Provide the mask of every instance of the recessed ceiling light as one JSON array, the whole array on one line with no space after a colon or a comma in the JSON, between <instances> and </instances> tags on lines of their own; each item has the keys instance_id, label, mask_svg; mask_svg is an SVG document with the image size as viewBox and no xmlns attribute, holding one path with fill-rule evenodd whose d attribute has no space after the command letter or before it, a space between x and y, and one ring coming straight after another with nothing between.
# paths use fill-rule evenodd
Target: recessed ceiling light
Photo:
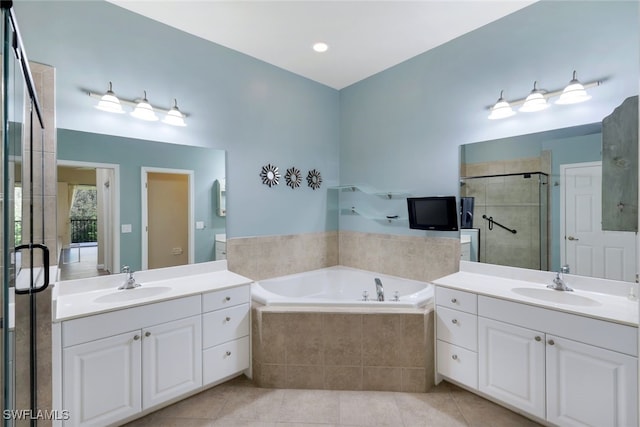
<instances>
[{"instance_id":1,"label":"recessed ceiling light","mask_svg":"<svg viewBox=\"0 0 640 427\"><path fill-rule=\"evenodd\" d=\"M322 42L318 42L313 45L313 50L319 53L322 53L327 51L329 47L326 43Z\"/></svg>"}]
</instances>

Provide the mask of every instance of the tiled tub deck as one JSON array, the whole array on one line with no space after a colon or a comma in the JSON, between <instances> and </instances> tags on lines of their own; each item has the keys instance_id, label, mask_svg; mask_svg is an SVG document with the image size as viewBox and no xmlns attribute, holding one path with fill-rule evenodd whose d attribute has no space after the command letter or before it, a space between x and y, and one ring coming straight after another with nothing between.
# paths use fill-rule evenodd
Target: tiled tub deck
<instances>
[{"instance_id":1,"label":"tiled tub deck","mask_svg":"<svg viewBox=\"0 0 640 427\"><path fill-rule=\"evenodd\" d=\"M390 309L381 312L364 309L298 308L264 306L254 302L252 309L252 363L254 380L259 387L276 388L427 392L434 384L433 356L433 312L431 308L417 309Z\"/></svg>"}]
</instances>

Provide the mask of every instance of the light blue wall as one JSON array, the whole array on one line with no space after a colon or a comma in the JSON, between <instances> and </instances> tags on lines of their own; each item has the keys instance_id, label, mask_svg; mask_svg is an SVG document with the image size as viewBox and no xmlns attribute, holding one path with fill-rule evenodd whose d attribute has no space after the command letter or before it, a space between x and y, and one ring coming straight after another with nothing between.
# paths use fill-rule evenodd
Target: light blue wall
<instances>
[{"instance_id":1,"label":"light blue wall","mask_svg":"<svg viewBox=\"0 0 640 427\"><path fill-rule=\"evenodd\" d=\"M206 228L194 232L195 263L214 259L214 233L225 233L225 218L217 216L215 212L216 207L214 181L225 177L225 152L221 150L145 141L135 139L59 129L57 134L58 140L58 158L65 160L120 164L120 219L122 224L132 224L132 233L121 233L121 263L129 265L135 270L139 270L141 265L141 167L154 167L189 170L194 170L194 220L205 222Z\"/></svg>"},{"instance_id":2,"label":"light blue wall","mask_svg":"<svg viewBox=\"0 0 640 427\"><path fill-rule=\"evenodd\" d=\"M102 1L59 2L27 1L14 3L30 59L57 67L57 124L59 128L208 147L227 149L228 192L228 233L231 237L320 231L336 227L335 208L328 215L326 186L334 184L363 184L383 190L405 190L417 195L458 194L458 147L462 144L598 122L626 97L639 93L638 2L614 1L542 1L351 86L339 92L241 54L139 16ZM552 90L565 86L575 68L583 81L606 79L604 86L592 89L593 99L587 103L566 107L554 106L545 112L489 122L486 107L494 103L502 88L508 100L526 96L536 79L540 88ZM185 130L135 121L127 117L108 115L91 108L95 101L83 94L82 89L103 90L111 79L117 94L133 99L146 89L152 102L168 107L175 96L190 116ZM293 190L283 185L270 189L259 183L260 166L273 162L283 170L294 165L304 172L315 167L322 172L325 186L317 192L305 187ZM348 229L420 235L424 233L361 218L350 218L339 225ZM395 201L380 209L403 213L402 201Z\"/></svg>"},{"instance_id":3,"label":"light blue wall","mask_svg":"<svg viewBox=\"0 0 640 427\"><path fill-rule=\"evenodd\" d=\"M600 121L627 97L638 93L639 58L638 3L621 1L542 1L349 87L341 91L340 178L342 184L367 184L377 188L407 190L418 196L442 194L458 195L458 147L462 144L573 126ZM529 93L536 79L540 88L554 90L565 87L574 69L582 81L605 79L604 85L590 90L594 98L586 103L569 106L554 105L544 112L527 114L521 113L509 119L494 121L487 120L487 107L494 103L503 89L507 99L523 98ZM395 233L409 233L408 229L393 227L363 219L348 218L340 224L340 228ZM412 231L420 236L432 232Z\"/></svg>"},{"instance_id":4,"label":"light blue wall","mask_svg":"<svg viewBox=\"0 0 640 427\"><path fill-rule=\"evenodd\" d=\"M338 183L338 150L339 96L337 91L237 52L187 34L102 1L18 1L13 4L30 60L56 67L57 128L227 150L228 233L231 237L324 231L335 224L327 223L325 186ZM189 114L187 128L175 128L164 124L143 122L124 115L107 114L93 108L96 102L82 91L105 91L110 80L117 95L131 99L139 97L145 89L152 104L169 109L175 97L183 111ZM324 183L320 190L314 191L305 185L295 190L282 184L270 189L262 184L259 175L261 167L268 163L279 165L284 179L285 169L296 165L303 173L315 168L322 173Z\"/></svg>"}]
</instances>

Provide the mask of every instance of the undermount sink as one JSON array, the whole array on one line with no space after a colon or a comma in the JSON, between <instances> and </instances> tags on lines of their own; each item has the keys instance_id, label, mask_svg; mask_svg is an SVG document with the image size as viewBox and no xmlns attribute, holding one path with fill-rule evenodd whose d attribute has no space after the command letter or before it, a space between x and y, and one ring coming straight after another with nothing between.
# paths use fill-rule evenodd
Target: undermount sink
<instances>
[{"instance_id":1,"label":"undermount sink","mask_svg":"<svg viewBox=\"0 0 640 427\"><path fill-rule=\"evenodd\" d=\"M588 297L582 296L570 291L557 291L552 289L532 288L515 288L511 291L520 295L545 301L554 303L558 303L570 305L591 306L596 306L601 305L601 303Z\"/></svg>"},{"instance_id":2,"label":"undermount sink","mask_svg":"<svg viewBox=\"0 0 640 427\"><path fill-rule=\"evenodd\" d=\"M156 287L146 287L142 286L137 288L132 289L118 290L108 294L100 296L93 301L97 303L108 303L121 302L144 298L156 296L172 290L170 287L154 286Z\"/></svg>"}]
</instances>

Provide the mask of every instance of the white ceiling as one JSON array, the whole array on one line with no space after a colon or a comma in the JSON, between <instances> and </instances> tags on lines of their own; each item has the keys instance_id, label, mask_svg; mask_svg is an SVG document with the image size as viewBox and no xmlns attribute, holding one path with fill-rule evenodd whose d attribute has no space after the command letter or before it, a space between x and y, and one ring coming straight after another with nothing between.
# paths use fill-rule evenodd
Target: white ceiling
<instances>
[{"instance_id":1,"label":"white ceiling","mask_svg":"<svg viewBox=\"0 0 640 427\"><path fill-rule=\"evenodd\" d=\"M537 0L468 0L376 1L364 0L354 1L332 0L317 1L295 0L286 1L148 0L106 0L112 3L155 20L274 65L336 89L341 89L529 5ZM311 46L318 41L327 42L330 50L321 54L314 52Z\"/></svg>"}]
</instances>

